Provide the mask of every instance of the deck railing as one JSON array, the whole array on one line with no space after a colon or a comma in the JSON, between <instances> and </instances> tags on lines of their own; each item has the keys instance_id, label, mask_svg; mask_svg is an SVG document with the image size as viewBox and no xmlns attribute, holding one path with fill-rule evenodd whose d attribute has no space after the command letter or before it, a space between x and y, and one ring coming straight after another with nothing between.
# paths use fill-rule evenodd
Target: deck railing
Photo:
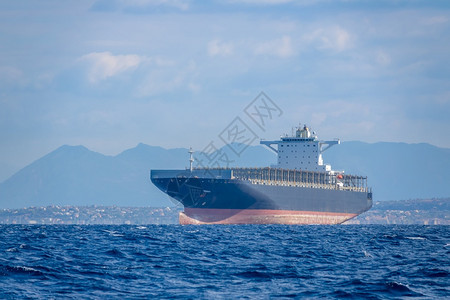
<instances>
[{"instance_id":1,"label":"deck railing","mask_svg":"<svg viewBox=\"0 0 450 300\"><path fill-rule=\"evenodd\" d=\"M245 180L249 181L253 184L303 187L329 189L334 189L363 192L371 192L371 190L367 184L367 177L361 176L357 176L339 173L309 171L299 170L293 170L265 167L267 168L231 168L231 178ZM219 168L213 168L218 170Z\"/></svg>"}]
</instances>

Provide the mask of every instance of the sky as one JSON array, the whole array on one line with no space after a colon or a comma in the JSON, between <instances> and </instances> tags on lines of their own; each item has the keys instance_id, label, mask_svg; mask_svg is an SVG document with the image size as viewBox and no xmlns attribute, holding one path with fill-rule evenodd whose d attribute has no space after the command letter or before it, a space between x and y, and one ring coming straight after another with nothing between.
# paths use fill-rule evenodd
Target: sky
<instances>
[{"instance_id":1,"label":"sky","mask_svg":"<svg viewBox=\"0 0 450 300\"><path fill-rule=\"evenodd\" d=\"M238 124L252 131L254 145L261 138L273 140L300 124L308 124L323 139L339 138L343 141L426 143L450 149L450 1L393 1L247 0L186 1L180 0L106 0L92 1L26 0L22 1L0 1L0 181L25 166L62 145L83 145L92 150L108 155L115 155L140 143L170 148L191 147L200 151L212 143L218 147L225 144L224 131ZM259 125L255 111L265 118L263 126Z\"/></svg>"}]
</instances>

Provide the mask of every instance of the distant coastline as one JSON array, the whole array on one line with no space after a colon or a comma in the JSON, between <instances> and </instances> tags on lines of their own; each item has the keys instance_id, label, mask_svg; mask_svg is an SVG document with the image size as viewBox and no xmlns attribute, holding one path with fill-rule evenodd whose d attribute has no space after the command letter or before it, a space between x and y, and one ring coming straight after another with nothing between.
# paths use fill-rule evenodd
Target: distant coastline
<instances>
[{"instance_id":1,"label":"distant coastline","mask_svg":"<svg viewBox=\"0 0 450 300\"><path fill-rule=\"evenodd\" d=\"M174 207L157 208L147 207L129 207L107 206L47 206L45 207L33 207L18 209L0 209L0 224L46 224L50 225L55 224L78 225L128 225L165 224L178 224L178 214L182 208Z\"/></svg>"},{"instance_id":2,"label":"distant coastline","mask_svg":"<svg viewBox=\"0 0 450 300\"><path fill-rule=\"evenodd\" d=\"M380 201L375 203L371 209L355 218L348 221L344 224L411 224L434 225L450 225L450 198L434 198L432 199L416 199L393 201Z\"/></svg>"},{"instance_id":3,"label":"distant coastline","mask_svg":"<svg viewBox=\"0 0 450 300\"><path fill-rule=\"evenodd\" d=\"M42 224L95 225L99 224L108 225L117 225L178 224L178 214L182 211L182 207L129 207L107 206L48 206L44 207L33 207L18 209L0 209L0 224ZM435 199L419 199L392 201L380 201L375 203L372 209L354 219L348 221L343 224L397 224L450 225L450 198L439 198Z\"/></svg>"}]
</instances>

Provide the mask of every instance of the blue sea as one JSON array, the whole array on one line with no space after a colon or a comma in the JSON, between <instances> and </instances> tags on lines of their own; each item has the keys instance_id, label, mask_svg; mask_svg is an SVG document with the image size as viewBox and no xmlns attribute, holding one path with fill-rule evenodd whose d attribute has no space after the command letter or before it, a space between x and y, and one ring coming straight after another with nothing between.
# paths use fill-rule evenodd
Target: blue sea
<instances>
[{"instance_id":1,"label":"blue sea","mask_svg":"<svg viewBox=\"0 0 450 300\"><path fill-rule=\"evenodd\" d=\"M419 299L450 299L450 226L412 226L352 225L330 226L238 225L201 226L155 225L142 226L0 225L0 299L124 299L182 298L187 299L212 299L325 298L402 299L412 297Z\"/></svg>"}]
</instances>

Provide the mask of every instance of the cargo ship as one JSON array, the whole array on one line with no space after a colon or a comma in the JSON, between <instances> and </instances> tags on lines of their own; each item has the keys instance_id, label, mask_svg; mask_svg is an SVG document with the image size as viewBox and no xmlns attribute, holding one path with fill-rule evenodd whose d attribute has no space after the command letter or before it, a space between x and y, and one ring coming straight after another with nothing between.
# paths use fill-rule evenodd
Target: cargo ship
<instances>
[{"instance_id":1,"label":"cargo ship","mask_svg":"<svg viewBox=\"0 0 450 300\"><path fill-rule=\"evenodd\" d=\"M346 174L342 171L333 171L330 165L323 163L322 152L341 142L337 139L330 141L322 141L306 125L298 127L291 135L281 136L280 140L269 141L261 140L260 144L264 145L277 154L277 165L259 168L193 168L193 150L190 150L190 167L182 170L151 170L150 179L159 189L184 206L184 211L179 213L179 224L340 224L372 208L372 190L367 184L367 177Z\"/></svg>"}]
</instances>

